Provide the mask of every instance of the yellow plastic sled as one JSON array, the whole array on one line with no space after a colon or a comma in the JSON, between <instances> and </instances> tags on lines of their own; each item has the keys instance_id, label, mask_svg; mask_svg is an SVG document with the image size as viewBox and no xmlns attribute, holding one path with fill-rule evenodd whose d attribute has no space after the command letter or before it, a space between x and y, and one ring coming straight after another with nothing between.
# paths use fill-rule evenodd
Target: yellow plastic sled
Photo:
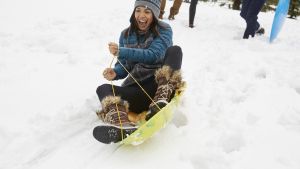
<instances>
[{"instance_id":1,"label":"yellow plastic sled","mask_svg":"<svg viewBox=\"0 0 300 169\"><path fill-rule=\"evenodd\" d=\"M134 132L120 142L120 144L129 145L137 145L141 144L149 138L153 136L156 132L165 127L171 120L173 116L173 113L175 109L179 103L184 90L183 89L185 88L177 90L176 91L175 95L169 103L156 114L150 119L148 121L140 122L141 124L139 128Z\"/></svg>"}]
</instances>

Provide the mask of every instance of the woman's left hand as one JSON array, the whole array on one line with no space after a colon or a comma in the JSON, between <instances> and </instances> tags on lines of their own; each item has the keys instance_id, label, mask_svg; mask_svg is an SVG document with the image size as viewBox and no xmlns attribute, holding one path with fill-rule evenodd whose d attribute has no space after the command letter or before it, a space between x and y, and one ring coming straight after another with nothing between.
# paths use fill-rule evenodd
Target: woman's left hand
<instances>
[{"instance_id":1,"label":"woman's left hand","mask_svg":"<svg viewBox=\"0 0 300 169\"><path fill-rule=\"evenodd\" d=\"M112 55L117 56L118 56L119 50L118 44L114 43L115 42L111 42L107 45L109 45L109 50Z\"/></svg>"}]
</instances>

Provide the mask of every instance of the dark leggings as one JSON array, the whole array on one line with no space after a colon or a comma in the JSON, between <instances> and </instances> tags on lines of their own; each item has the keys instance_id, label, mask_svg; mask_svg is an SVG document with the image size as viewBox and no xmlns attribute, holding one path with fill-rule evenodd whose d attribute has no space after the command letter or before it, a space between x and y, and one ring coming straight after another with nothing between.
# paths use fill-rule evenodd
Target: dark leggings
<instances>
[{"instance_id":1,"label":"dark leggings","mask_svg":"<svg viewBox=\"0 0 300 169\"><path fill-rule=\"evenodd\" d=\"M255 34L255 32L260 26L257 20L259 18L257 17L264 4L266 0L243 0L242 3L242 7L240 15L246 21L247 25L243 38L247 38L251 35L253 38Z\"/></svg>"},{"instance_id":2,"label":"dark leggings","mask_svg":"<svg viewBox=\"0 0 300 169\"><path fill-rule=\"evenodd\" d=\"M191 0L189 8L189 23L190 25L194 25L194 20L196 11L196 7L198 0Z\"/></svg>"},{"instance_id":3,"label":"dark leggings","mask_svg":"<svg viewBox=\"0 0 300 169\"><path fill-rule=\"evenodd\" d=\"M146 110L148 110L148 107L151 102L151 101L147 96L136 83L131 85L122 87L123 86L114 86L114 88L116 96L122 97L120 98L129 102L129 110L136 113L140 113ZM164 64L169 66L174 70L178 70L181 68L182 60L182 52L180 47L178 46L172 46L167 49L165 57ZM149 95L152 99L154 96L158 86L157 85L154 76L152 76L152 77L146 80L141 83L140 84ZM103 84L97 88L96 92L100 101L107 96L109 96L113 95L112 87L111 84Z\"/></svg>"}]
</instances>

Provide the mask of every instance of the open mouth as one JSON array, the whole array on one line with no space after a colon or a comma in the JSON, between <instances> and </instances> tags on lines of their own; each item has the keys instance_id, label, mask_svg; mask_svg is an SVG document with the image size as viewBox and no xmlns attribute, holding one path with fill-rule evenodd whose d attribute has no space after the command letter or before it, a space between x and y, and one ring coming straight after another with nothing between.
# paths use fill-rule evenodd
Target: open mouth
<instances>
[{"instance_id":1,"label":"open mouth","mask_svg":"<svg viewBox=\"0 0 300 169\"><path fill-rule=\"evenodd\" d=\"M138 23L139 28L142 29L147 28L148 22L144 20L139 20Z\"/></svg>"}]
</instances>

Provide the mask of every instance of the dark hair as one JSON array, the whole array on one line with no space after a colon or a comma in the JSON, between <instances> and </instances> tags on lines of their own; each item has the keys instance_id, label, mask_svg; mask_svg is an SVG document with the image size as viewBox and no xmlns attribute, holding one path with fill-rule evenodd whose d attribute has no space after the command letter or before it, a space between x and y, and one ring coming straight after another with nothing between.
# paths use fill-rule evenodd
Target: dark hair
<instances>
[{"instance_id":1,"label":"dark hair","mask_svg":"<svg viewBox=\"0 0 300 169\"><path fill-rule=\"evenodd\" d=\"M139 31L137 22L135 18L135 8L130 18L130 26L126 29L125 30L124 37L126 38L131 34L129 33L135 32L138 36L138 31ZM158 27L162 27L159 23L158 19L154 16L153 12L151 11L153 15L153 20L150 26L150 32L154 33L155 37L160 35L159 34Z\"/></svg>"}]
</instances>

